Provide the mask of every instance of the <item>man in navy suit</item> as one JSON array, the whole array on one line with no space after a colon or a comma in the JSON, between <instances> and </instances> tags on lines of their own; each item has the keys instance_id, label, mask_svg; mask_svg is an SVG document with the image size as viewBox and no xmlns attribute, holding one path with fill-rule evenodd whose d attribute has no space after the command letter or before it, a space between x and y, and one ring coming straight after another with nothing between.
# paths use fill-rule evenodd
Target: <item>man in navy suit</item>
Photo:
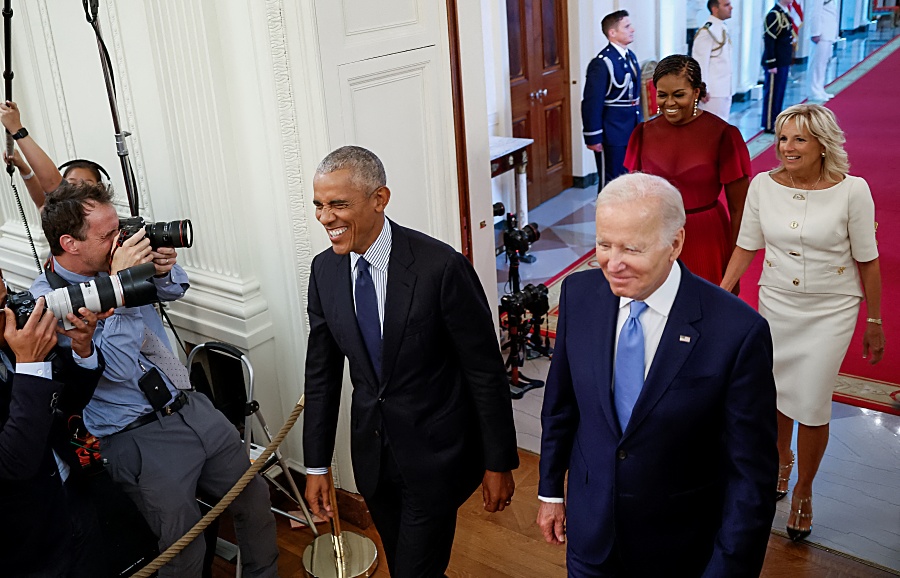
<instances>
[{"instance_id":1,"label":"man in navy suit","mask_svg":"<svg viewBox=\"0 0 900 578\"><path fill-rule=\"evenodd\" d=\"M627 172L624 166L625 153L632 131L642 120L640 101L641 68L635 54L626 47L634 41L634 31L627 11L619 10L604 17L601 22L601 28L609 43L588 65L582 103L583 134L586 146L595 153L601 189L614 178Z\"/></svg>"},{"instance_id":2,"label":"man in navy suit","mask_svg":"<svg viewBox=\"0 0 900 578\"><path fill-rule=\"evenodd\" d=\"M491 513L509 505L515 487L511 471L519 465L507 377L493 327L491 309L473 268L463 255L437 240L385 219L384 211L390 199L384 168L377 156L362 147L346 146L330 153L319 165L313 183L316 217L325 228L333 246L313 259L308 300L310 327L305 376L304 459L307 470L306 497L313 511L322 517L331 515L328 471L334 448L345 362L348 358L353 391L351 414L351 447L354 477L382 539L392 578L432 578L443 575L448 565L455 531L457 509L482 482L485 509Z\"/></svg>"},{"instance_id":3,"label":"man in navy suit","mask_svg":"<svg viewBox=\"0 0 900 578\"><path fill-rule=\"evenodd\" d=\"M44 301L40 299L24 327L18 330L13 312L8 309L0 310L0 508L3 512L3 522L0 526L0 558L4 576L94 577L107 575L96 513L87 498L87 492L66 426L66 420L83 409L90 399L104 368L102 357L90 342L99 317L84 308L80 309L81 318L68 314L75 327L64 333L71 338L72 349L56 346L57 319L49 312L44 312ZM0 278L0 301L6 303L7 289Z\"/></svg>"},{"instance_id":4,"label":"man in navy suit","mask_svg":"<svg viewBox=\"0 0 900 578\"><path fill-rule=\"evenodd\" d=\"M542 419L538 523L548 543L568 542L567 563L570 577L747 577L760 575L775 507L775 487L778 467L771 337L766 320L737 298L697 277L676 261L683 247L685 215L680 193L662 177L632 173L615 180L597 197L597 270L571 274L562 285L556 345L545 392Z\"/></svg>"},{"instance_id":5,"label":"man in navy suit","mask_svg":"<svg viewBox=\"0 0 900 578\"><path fill-rule=\"evenodd\" d=\"M761 121L761 125L766 133L774 134L774 126L776 118L783 108L783 103L793 56L794 37L793 22L789 14L790 0L778 0L766 16L764 27L764 52L762 58L762 66L766 71L763 92L763 105Z\"/></svg>"}]
</instances>

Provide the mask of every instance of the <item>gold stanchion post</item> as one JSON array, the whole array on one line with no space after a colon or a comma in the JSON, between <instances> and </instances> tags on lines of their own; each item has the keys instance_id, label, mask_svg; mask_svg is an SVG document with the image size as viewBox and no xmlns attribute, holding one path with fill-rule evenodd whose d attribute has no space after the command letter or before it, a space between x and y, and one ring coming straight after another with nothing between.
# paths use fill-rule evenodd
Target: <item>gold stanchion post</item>
<instances>
[{"instance_id":1,"label":"gold stanchion post","mask_svg":"<svg viewBox=\"0 0 900 578\"><path fill-rule=\"evenodd\" d=\"M318 536L305 550L302 557L303 565L307 575L313 578L355 578L372 576L378 563L377 550L372 540L355 532L341 530L335 488L330 469L328 473L329 492L333 515L331 519L332 533Z\"/></svg>"}]
</instances>

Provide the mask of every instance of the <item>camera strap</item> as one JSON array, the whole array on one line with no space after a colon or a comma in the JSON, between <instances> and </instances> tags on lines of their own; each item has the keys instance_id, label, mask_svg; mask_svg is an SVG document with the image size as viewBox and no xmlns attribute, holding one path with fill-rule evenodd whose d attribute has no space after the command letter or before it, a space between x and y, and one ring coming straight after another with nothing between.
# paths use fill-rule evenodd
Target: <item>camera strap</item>
<instances>
[{"instance_id":1,"label":"camera strap","mask_svg":"<svg viewBox=\"0 0 900 578\"><path fill-rule=\"evenodd\" d=\"M52 258L50 258L44 268L45 276L49 285L55 290L72 285L53 270Z\"/></svg>"},{"instance_id":2,"label":"camera strap","mask_svg":"<svg viewBox=\"0 0 900 578\"><path fill-rule=\"evenodd\" d=\"M159 300L156 304L161 315L167 323L180 347L187 357L188 353L185 345L180 338L177 332L174 324L166 312L164 303Z\"/></svg>"}]
</instances>

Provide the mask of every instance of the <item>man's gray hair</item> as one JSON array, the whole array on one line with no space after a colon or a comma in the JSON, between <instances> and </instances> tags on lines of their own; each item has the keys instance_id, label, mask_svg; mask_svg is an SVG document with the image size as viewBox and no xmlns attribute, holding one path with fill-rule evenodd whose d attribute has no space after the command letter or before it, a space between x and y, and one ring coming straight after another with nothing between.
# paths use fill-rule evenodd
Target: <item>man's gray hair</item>
<instances>
[{"instance_id":1,"label":"man's gray hair","mask_svg":"<svg viewBox=\"0 0 900 578\"><path fill-rule=\"evenodd\" d=\"M386 186L386 174L383 164L375 154L367 149L358 146L348 145L339 148L328 154L319 164L316 170L316 175L325 175L337 171L345 169L349 170L351 183L357 188L368 196L381 187Z\"/></svg>"},{"instance_id":2,"label":"man's gray hair","mask_svg":"<svg viewBox=\"0 0 900 578\"><path fill-rule=\"evenodd\" d=\"M674 240L678 230L685 225L686 217L682 197L678 189L662 177L643 173L632 173L623 175L611 181L599 194L597 200L597 209L623 203L638 202L650 214L658 214L661 222L658 241L663 245L670 245ZM651 205L656 200L656 206Z\"/></svg>"}]
</instances>

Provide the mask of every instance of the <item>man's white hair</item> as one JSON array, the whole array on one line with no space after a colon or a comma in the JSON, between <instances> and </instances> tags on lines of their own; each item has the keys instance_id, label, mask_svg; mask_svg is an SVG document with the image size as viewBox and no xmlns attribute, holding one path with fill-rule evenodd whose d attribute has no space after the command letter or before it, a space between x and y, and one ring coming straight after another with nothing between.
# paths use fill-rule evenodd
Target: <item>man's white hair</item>
<instances>
[{"instance_id":1,"label":"man's white hair","mask_svg":"<svg viewBox=\"0 0 900 578\"><path fill-rule=\"evenodd\" d=\"M685 226L686 218L682 197L678 189L662 177L643 173L632 173L623 175L613 180L599 193L596 205L598 209L625 203L639 203L648 216L654 214L659 216L661 225L659 233L659 242L663 245L669 245L675 240L678 230Z\"/></svg>"}]
</instances>

